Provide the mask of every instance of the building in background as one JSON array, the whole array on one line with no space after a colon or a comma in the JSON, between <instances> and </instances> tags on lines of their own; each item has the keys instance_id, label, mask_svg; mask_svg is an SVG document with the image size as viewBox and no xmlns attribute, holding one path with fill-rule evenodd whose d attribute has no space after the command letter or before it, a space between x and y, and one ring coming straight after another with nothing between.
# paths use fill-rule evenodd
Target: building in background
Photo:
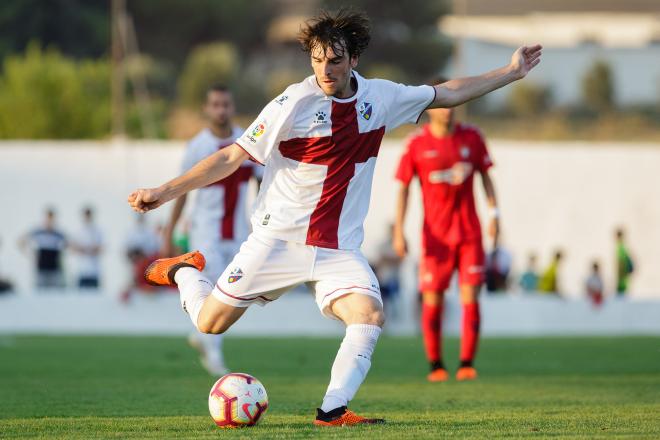
<instances>
[{"instance_id":1,"label":"building in background","mask_svg":"<svg viewBox=\"0 0 660 440\"><path fill-rule=\"evenodd\" d=\"M454 4L454 14L441 17L439 27L443 33L456 40L456 51L449 64L448 71L450 77L469 75L499 66L502 58L514 48L526 43L540 42L544 45L543 69L538 69L527 79L549 90L551 103L557 106L578 105L582 97L582 80L598 62L608 66L611 72L614 103L618 106L655 105L660 101L660 5L654 0L615 1L609 0L572 2L567 0L526 2L518 0L491 2L471 0L456 0ZM510 88L493 93L482 102L490 110L503 106L512 92Z\"/></svg>"}]
</instances>

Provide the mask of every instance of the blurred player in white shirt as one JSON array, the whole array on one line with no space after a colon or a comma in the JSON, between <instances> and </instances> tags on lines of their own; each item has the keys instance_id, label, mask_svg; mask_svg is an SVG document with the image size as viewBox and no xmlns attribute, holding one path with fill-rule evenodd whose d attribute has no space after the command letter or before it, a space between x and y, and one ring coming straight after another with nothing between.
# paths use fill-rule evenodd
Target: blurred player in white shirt
<instances>
[{"instance_id":1,"label":"blurred player in white shirt","mask_svg":"<svg viewBox=\"0 0 660 440\"><path fill-rule=\"evenodd\" d=\"M203 274L210 279L217 279L237 252L240 245L248 236L250 229L248 220L247 203L248 182L254 173L254 164L247 160L236 172L221 180L196 190L194 203L191 212L190 247L201 252L207 258ZM194 165L221 149L231 145L244 132L240 127L233 125L232 121L235 111L234 100L231 92L227 87L217 84L208 89L203 111L209 125L199 132L188 144L183 158L182 173L189 171ZM189 342L201 351L203 365L212 375L222 375L227 371L222 354L222 335L207 334L195 332L189 336ZM169 222L165 227L162 254L166 256L173 256L173 236L177 223L181 217L188 197L184 194L176 200Z\"/></svg>"},{"instance_id":2,"label":"blurred player in white shirt","mask_svg":"<svg viewBox=\"0 0 660 440\"><path fill-rule=\"evenodd\" d=\"M73 239L72 247L75 252L79 254L78 259L78 287L81 289L90 289L97 290L100 285L101 272L100 261L100 256L103 250L103 237L100 230L94 221L94 213L92 207L86 207L83 211L83 225L80 231Z\"/></svg>"},{"instance_id":3,"label":"blurred player in white shirt","mask_svg":"<svg viewBox=\"0 0 660 440\"><path fill-rule=\"evenodd\" d=\"M331 369L330 383L314 421L315 426L336 426L382 423L382 419L362 417L347 409L370 368L372 355L385 319L377 280L360 249L363 238L363 222L367 214L376 159L384 132L406 123L415 123L425 108L456 106L524 77L540 60L540 46L518 48L508 65L480 76L449 81L435 86L407 86L380 79L366 79L353 70L370 40L369 20L364 14L343 9L337 13L322 13L303 27L299 38L310 59L314 75L290 87L266 106L257 119L235 143L199 163L187 173L156 188L136 190L128 196L128 202L137 212L145 212L231 174L249 157L265 166L265 172L252 222L254 230L215 285L198 271L205 265L203 255L194 252L175 258L158 260L146 272L145 277L154 284L179 286L182 306L201 332L222 333L238 320L251 304L267 304L299 284L307 284L314 293L321 314L346 324L346 333Z\"/></svg>"}]
</instances>

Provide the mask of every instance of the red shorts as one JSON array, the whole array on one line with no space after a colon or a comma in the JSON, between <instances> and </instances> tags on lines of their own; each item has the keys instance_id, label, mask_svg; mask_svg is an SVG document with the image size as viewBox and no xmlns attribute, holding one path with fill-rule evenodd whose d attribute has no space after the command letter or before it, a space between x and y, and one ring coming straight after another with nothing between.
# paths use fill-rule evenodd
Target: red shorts
<instances>
[{"instance_id":1,"label":"red shorts","mask_svg":"<svg viewBox=\"0 0 660 440\"><path fill-rule=\"evenodd\" d=\"M484 280L484 265L485 257L481 239L467 241L453 245L449 245L435 241L432 246L424 246L419 272L419 287L422 292L433 291L442 292L448 288L453 273L456 268L459 274L459 285L479 286Z\"/></svg>"}]
</instances>

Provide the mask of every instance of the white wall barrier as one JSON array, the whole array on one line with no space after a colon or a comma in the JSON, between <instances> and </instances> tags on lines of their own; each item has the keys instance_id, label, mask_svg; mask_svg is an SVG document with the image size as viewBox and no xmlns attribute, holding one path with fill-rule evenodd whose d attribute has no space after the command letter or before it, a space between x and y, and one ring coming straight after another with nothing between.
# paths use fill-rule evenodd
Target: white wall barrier
<instances>
[{"instance_id":1,"label":"white wall barrier","mask_svg":"<svg viewBox=\"0 0 660 440\"><path fill-rule=\"evenodd\" d=\"M7 295L0 297L0 334L102 334L181 335L191 331L192 325L187 315L181 310L178 297L175 293L156 295L137 295L128 305L106 295L77 294L73 292L32 295ZM538 295L524 296L499 295L482 297L482 332L487 336L594 335L660 335L660 302L636 301L611 299L598 309L583 300L566 300ZM338 322L322 317L311 295L303 291L287 293L280 299L264 307L252 306L230 331L229 335L271 336L297 335L313 336L340 335L344 331ZM409 296L396 303L387 312L386 333L393 335L413 335L418 333L417 316L413 298ZM451 295L445 308L445 328L448 334L457 335L460 329L461 309L456 297Z\"/></svg>"},{"instance_id":2,"label":"white wall barrier","mask_svg":"<svg viewBox=\"0 0 660 440\"><path fill-rule=\"evenodd\" d=\"M560 283L569 302L537 298L485 298L484 331L489 332L522 332L528 334L562 332L657 332L660 297L660 149L657 145L614 143L605 144L507 141L493 140L489 145L496 165L493 171L501 207L503 240L514 256L514 272L521 273L528 252L538 253L541 267L546 265L554 249L561 246L566 256L560 271ZM188 326L176 308L176 301L139 299L134 307L122 308L116 299L131 277L124 255L124 241L136 218L126 203L126 196L133 188L153 186L177 174L184 143L176 141L114 142L51 142L13 141L0 143L0 207L0 276L11 278L18 288L18 297L0 298L0 331L68 330L94 331L93 324L98 322L98 331L182 331ZM30 257L18 251L17 238L41 222L45 206L56 207L60 227L73 235L80 226L80 209L88 203L96 207L99 226L105 234L105 251L102 258L102 294L98 297L76 296L76 300L32 294L33 278ZM617 225L625 225L636 268L631 284L630 302L612 302L598 312L579 300L592 258L599 258L609 293L614 285L614 254L613 231ZM370 211L365 224L364 254L375 259L394 214L393 198L397 185L393 178L403 141L387 140L381 149L375 175ZM313 332L337 328L321 319L312 302L293 297L266 309L250 312L235 331L256 332L260 329ZM419 191L413 191L406 228L412 255L406 264L404 284L407 298L415 294L414 266L419 250L421 210ZM403 333L416 331L410 305L404 305L406 320L391 327ZM166 206L146 216L151 225L164 222L171 207ZM73 285L77 261L69 254L65 261L69 285ZM149 310L158 311L152 321L141 330L135 318L149 316ZM479 179L474 182L480 209L484 205ZM301 309L290 320L288 308ZM261 320L270 324L260 327Z\"/></svg>"}]
</instances>

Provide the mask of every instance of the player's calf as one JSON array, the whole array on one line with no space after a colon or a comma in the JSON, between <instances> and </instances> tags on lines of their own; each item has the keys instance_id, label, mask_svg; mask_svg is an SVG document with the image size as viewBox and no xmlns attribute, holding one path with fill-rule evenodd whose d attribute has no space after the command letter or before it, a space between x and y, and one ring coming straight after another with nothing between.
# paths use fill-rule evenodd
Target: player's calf
<instances>
[{"instance_id":1,"label":"player's calf","mask_svg":"<svg viewBox=\"0 0 660 440\"><path fill-rule=\"evenodd\" d=\"M235 307L221 302L211 295L207 297L197 318L197 326L200 332L212 334L222 334L232 326L242 315L248 309L241 307Z\"/></svg>"}]
</instances>

